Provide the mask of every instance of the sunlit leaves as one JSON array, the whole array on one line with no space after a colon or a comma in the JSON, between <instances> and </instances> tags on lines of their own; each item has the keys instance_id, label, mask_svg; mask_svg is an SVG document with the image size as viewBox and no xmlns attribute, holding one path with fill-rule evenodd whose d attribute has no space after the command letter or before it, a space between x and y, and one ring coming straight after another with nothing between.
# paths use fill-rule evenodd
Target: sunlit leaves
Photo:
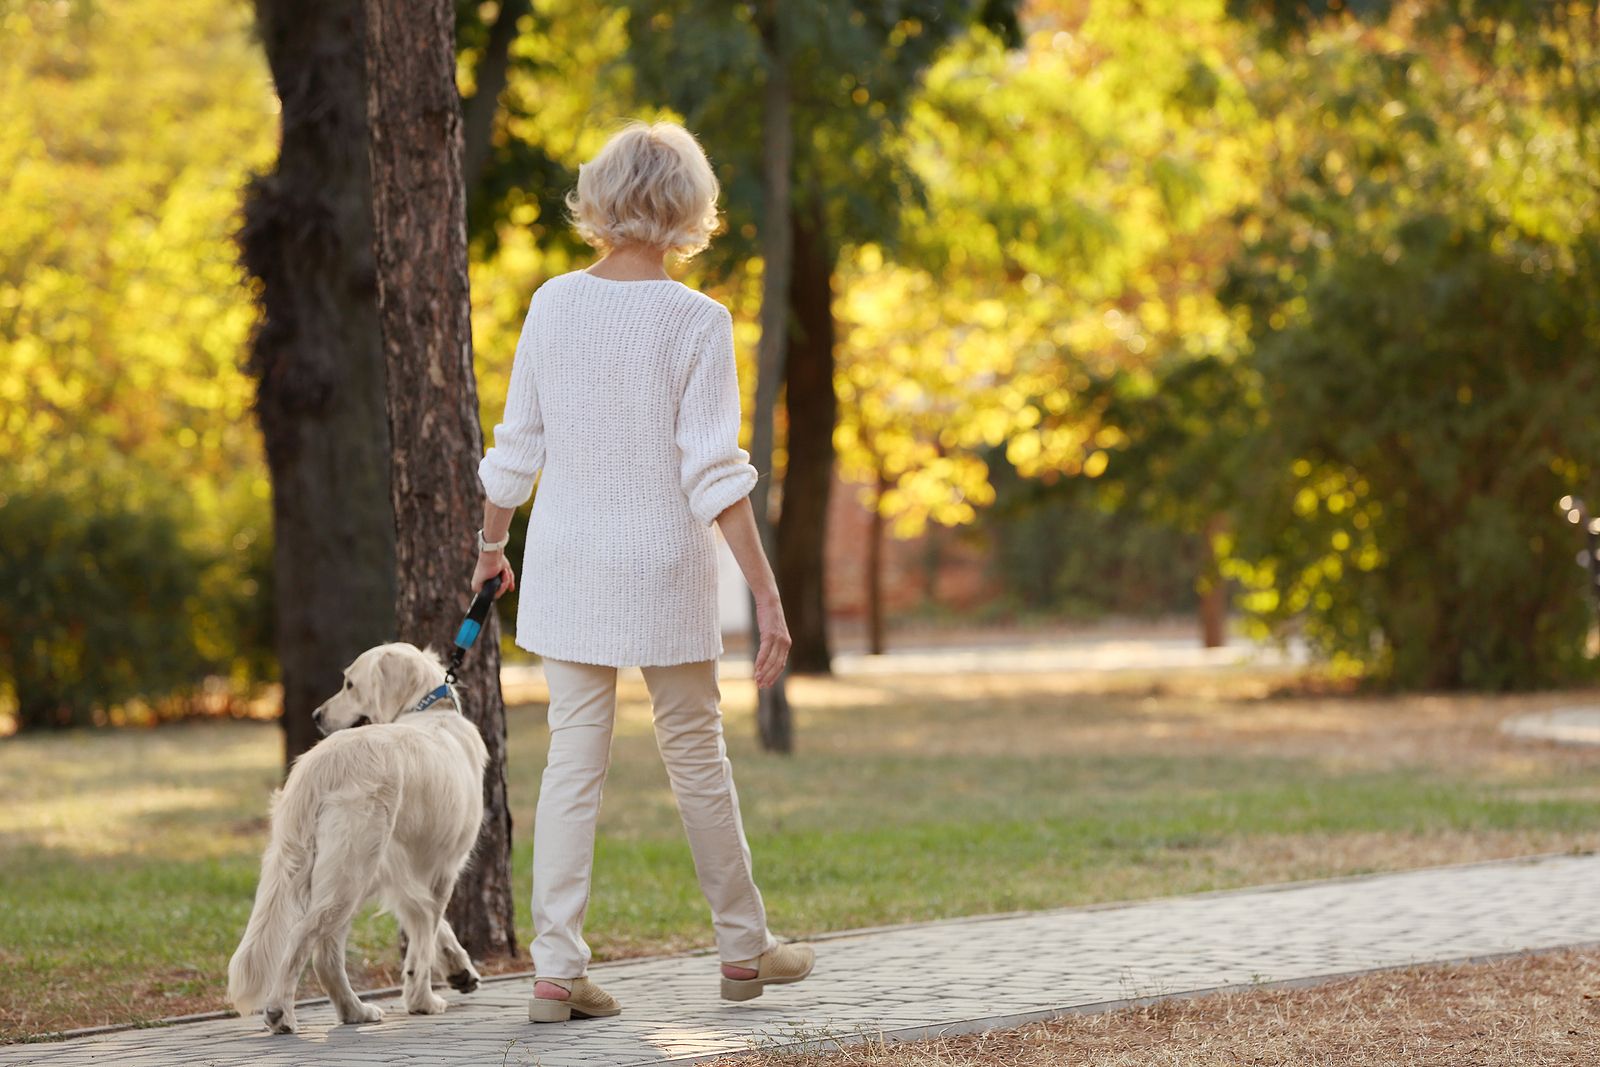
<instances>
[{"instance_id":1,"label":"sunlit leaves","mask_svg":"<svg viewBox=\"0 0 1600 1067\"><path fill-rule=\"evenodd\" d=\"M248 658L266 647L266 635L250 630L262 616L243 609L260 591L269 542L266 474L241 361L256 314L232 242L241 187L250 169L268 164L274 146L275 100L246 6L220 3L169 5L143 0L93 5L25 1L0 7L0 226L0 502L45 509L61 525L60 555L30 534L28 589L45 598L33 653L64 658L51 669L74 675L66 647L105 647L113 675L84 668L71 694L17 666L29 699L60 699L81 706L192 678L194 662L261 677L267 667ZM126 615L106 612L107 625L140 630L125 642L83 634L68 590L102 583L101 599L129 596ZM141 606L141 571L154 599Z\"/></svg>"},{"instance_id":2,"label":"sunlit leaves","mask_svg":"<svg viewBox=\"0 0 1600 1067\"><path fill-rule=\"evenodd\" d=\"M0 215L0 456L11 484L45 483L139 506L161 499L182 506L184 536L194 545L226 546L239 528L265 519L257 488L263 474L256 431L247 415L250 389L239 362L255 314L230 242L241 185L250 167L264 165L273 149L274 99L245 8L220 4L169 6L146 1L112 5L10 4L0 16Z\"/></svg>"},{"instance_id":3,"label":"sunlit leaves","mask_svg":"<svg viewBox=\"0 0 1600 1067\"><path fill-rule=\"evenodd\" d=\"M1495 26L1491 49L1403 10L1367 26L1348 19L1307 27L1303 40L1261 56L1251 92L1270 122L1275 169L1263 175L1261 204L1242 221L1246 253L1235 260L1226 294L1252 321L1266 426L1249 440L1257 490L1241 498L1227 572L1242 585L1241 606L1267 625L1295 624L1316 650L1400 684L1502 686L1558 678L1577 658L1584 625L1579 582L1543 528L1554 496L1592 476L1600 449L1588 394L1600 369L1594 204L1600 176L1592 122L1561 87L1591 81L1600 43L1591 8L1587 38L1566 21L1516 20ZM1547 47L1563 54L1559 64L1540 59Z\"/></svg>"},{"instance_id":4,"label":"sunlit leaves","mask_svg":"<svg viewBox=\"0 0 1600 1067\"><path fill-rule=\"evenodd\" d=\"M870 486L886 468L904 482L923 460L952 479L942 493L884 494L885 510L904 531L967 513L928 502L975 500L977 466L949 463L951 448L977 454L996 446L1022 475L1043 481L1104 475L1125 438L1084 395L1095 378L1226 348L1237 328L1211 297L1225 251L1233 245L1224 217L1249 192L1241 178L1249 115L1227 57L1243 38L1215 3L1178 1L1164 4L1031 4L1021 49L1009 50L981 31L956 43L929 72L902 136L926 191L926 204L908 208L906 240L893 264L868 245L841 278L841 473Z\"/></svg>"}]
</instances>

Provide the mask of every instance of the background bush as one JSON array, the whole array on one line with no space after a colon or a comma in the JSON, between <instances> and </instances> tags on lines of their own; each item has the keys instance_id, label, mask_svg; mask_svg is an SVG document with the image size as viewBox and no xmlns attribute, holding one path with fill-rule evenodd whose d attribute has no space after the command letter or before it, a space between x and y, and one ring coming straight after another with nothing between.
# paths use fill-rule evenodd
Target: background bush
<instances>
[{"instance_id":1,"label":"background bush","mask_svg":"<svg viewBox=\"0 0 1600 1067\"><path fill-rule=\"evenodd\" d=\"M270 677L270 599L262 544L219 556L185 546L178 509L143 501L138 507L84 499L48 489L0 491L0 587L8 591L0 601L0 686L10 693L21 729L47 729L180 714L193 710L187 699L207 675L221 673L242 684ZM125 714L129 701L145 705L139 714Z\"/></svg>"},{"instance_id":2,"label":"background bush","mask_svg":"<svg viewBox=\"0 0 1600 1067\"><path fill-rule=\"evenodd\" d=\"M1009 602L1028 613L1088 619L1109 614L1153 617L1194 611L1198 605L1195 584L1199 570L1201 545L1196 537L1132 508L1112 506L1094 481L1062 478L1051 484L1019 477L998 448L988 458L996 495L995 503L980 513L979 527L991 539L993 572L999 577Z\"/></svg>"},{"instance_id":3,"label":"background bush","mask_svg":"<svg viewBox=\"0 0 1600 1067\"><path fill-rule=\"evenodd\" d=\"M1268 425L1248 444L1263 476L1240 498L1232 573L1248 585L1243 604L1268 623L1301 617L1304 634L1318 651L1365 665L1386 681L1406 687L1504 689L1573 677L1579 668L1591 617L1581 571L1571 562L1580 541L1556 513L1555 500L1590 479L1600 454L1595 398L1600 379L1600 293L1592 244L1568 251L1490 222L1426 213L1397 227L1395 254L1360 249L1335 257L1314 275L1304 297L1305 311L1292 326L1262 335L1253 361Z\"/></svg>"}]
</instances>

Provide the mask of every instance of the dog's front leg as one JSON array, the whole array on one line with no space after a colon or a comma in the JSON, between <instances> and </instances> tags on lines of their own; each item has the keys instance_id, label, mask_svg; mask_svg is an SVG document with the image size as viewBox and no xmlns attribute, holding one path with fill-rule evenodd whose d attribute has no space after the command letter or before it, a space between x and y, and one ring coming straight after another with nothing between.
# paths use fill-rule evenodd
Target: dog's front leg
<instances>
[{"instance_id":1,"label":"dog's front leg","mask_svg":"<svg viewBox=\"0 0 1600 1067\"><path fill-rule=\"evenodd\" d=\"M264 1017L268 1029L274 1034L292 1034L297 1032L297 1022L294 1003L292 996L264 1008Z\"/></svg>"},{"instance_id":2,"label":"dog's front leg","mask_svg":"<svg viewBox=\"0 0 1600 1067\"><path fill-rule=\"evenodd\" d=\"M313 964L318 980L334 1005L341 1023L352 1024L380 1022L384 1016L382 1009L375 1005L363 1002L357 996L349 982L345 958L346 932L320 940L314 951Z\"/></svg>"},{"instance_id":3,"label":"dog's front leg","mask_svg":"<svg viewBox=\"0 0 1600 1067\"><path fill-rule=\"evenodd\" d=\"M404 962L404 1002L409 1013L416 1014L437 1014L446 1011L447 1002L431 990L433 962L436 951L437 930L443 918L442 910L436 910L430 902L408 900L396 911L406 935L407 947Z\"/></svg>"}]
</instances>

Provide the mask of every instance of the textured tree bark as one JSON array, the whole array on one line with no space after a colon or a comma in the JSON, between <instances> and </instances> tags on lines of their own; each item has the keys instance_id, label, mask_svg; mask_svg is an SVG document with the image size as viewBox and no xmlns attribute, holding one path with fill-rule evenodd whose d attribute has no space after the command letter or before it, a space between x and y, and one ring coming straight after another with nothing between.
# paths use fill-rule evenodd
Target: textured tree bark
<instances>
[{"instance_id":1,"label":"textured tree bark","mask_svg":"<svg viewBox=\"0 0 1600 1067\"><path fill-rule=\"evenodd\" d=\"M248 369L256 381L255 414L263 433L273 490L275 641L283 686L285 768L318 740L310 712L338 689L343 669L362 651L391 638L394 624L394 527L389 495L388 428L372 254L370 182L367 153L362 0L256 0L257 25L281 103L281 145L274 170L253 178L245 192L239 240L242 266L259 282L260 321L252 339Z\"/></svg>"},{"instance_id":2,"label":"textured tree bark","mask_svg":"<svg viewBox=\"0 0 1600 1067\"><path fill-rule=\"evenodd\" d=\"M827 514L835 456L833 437L837 416L834 370L835 327L832 308L833 249L829 245L822 202L813 192L797 209L794 219L794 267L790 292L795 326L785 366L788 457L777 536L776 572L793 642L790 659L791 670L798 673L832 673L824 592L824 551Z\"/></svg>"},{"instance_id":3,"label":"textured tree bark","mask_svg":"<svg viewBox=\"0 0 1600 1067\"><path fill-rule=\"evenodd\" d=\"M446 652L468 602L473 535L481 519L483 498L476 471L483 449L471 349L460 99L456 88L453 8L449 0L367 0L368 121L380 318L386 359L398 584L395 608L400 639ZM512 955L516 950L509 864L512 829L505 782L505 714L499 683L499 625L493 613L460 674L466 713L479 727L491 754L484 785L485 817L474 858L459 882L447 915L465 947L475 956Z\"/></svg>"},{"instance_id":4,"label":"textured tree bark","mask_svg":"<svg viewBox=\"0 0 1600 1067\"><path fill-rule=\"evenodd\" d=\"M776 400L786 361L790 279L792 274L791 183L793 152L791 102L786 44L780 0L765 0L758 22L766 60L766 82L763 88L763 210L761 230L763 277L758 373L751 451L752 464L767 475L759 479L752 493L752 503L762 544L770 560L775 558L776 535L770 517L770 494ZM771 688L758 691L757 725L759 742L765 751L787 753L793 750L792 716L787 696L785 671ZM760 653L753 596L751 614L751 657Z\"/></svg>"}]
</instances>

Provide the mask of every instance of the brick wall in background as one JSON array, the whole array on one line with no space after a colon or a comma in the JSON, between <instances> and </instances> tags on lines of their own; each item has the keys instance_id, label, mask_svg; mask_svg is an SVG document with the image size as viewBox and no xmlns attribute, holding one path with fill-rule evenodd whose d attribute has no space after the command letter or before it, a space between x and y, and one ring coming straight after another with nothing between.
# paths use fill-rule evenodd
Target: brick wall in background
<instances>
[{"instance_id":1,"label":"brick wall in background","mask_svg":"<svg viewBox=\"0 0 1600 1067\"><path fill-rule=\"evenodd\" d=\"M890 618L921 606L930 597L944 610L961 613L974 611L1001 595L1001 584L988 574L988 545L974 542L968 531L930 525L922 535L912 540L899 540L886 532L884 547L884 589L886 609ZM870 510L858 501L864 487L842 481L834 475L826 541L827 599L831 616L836 620L865 621L868 605L868 547L872 532Z\"/></svg>"}]
</instances>

